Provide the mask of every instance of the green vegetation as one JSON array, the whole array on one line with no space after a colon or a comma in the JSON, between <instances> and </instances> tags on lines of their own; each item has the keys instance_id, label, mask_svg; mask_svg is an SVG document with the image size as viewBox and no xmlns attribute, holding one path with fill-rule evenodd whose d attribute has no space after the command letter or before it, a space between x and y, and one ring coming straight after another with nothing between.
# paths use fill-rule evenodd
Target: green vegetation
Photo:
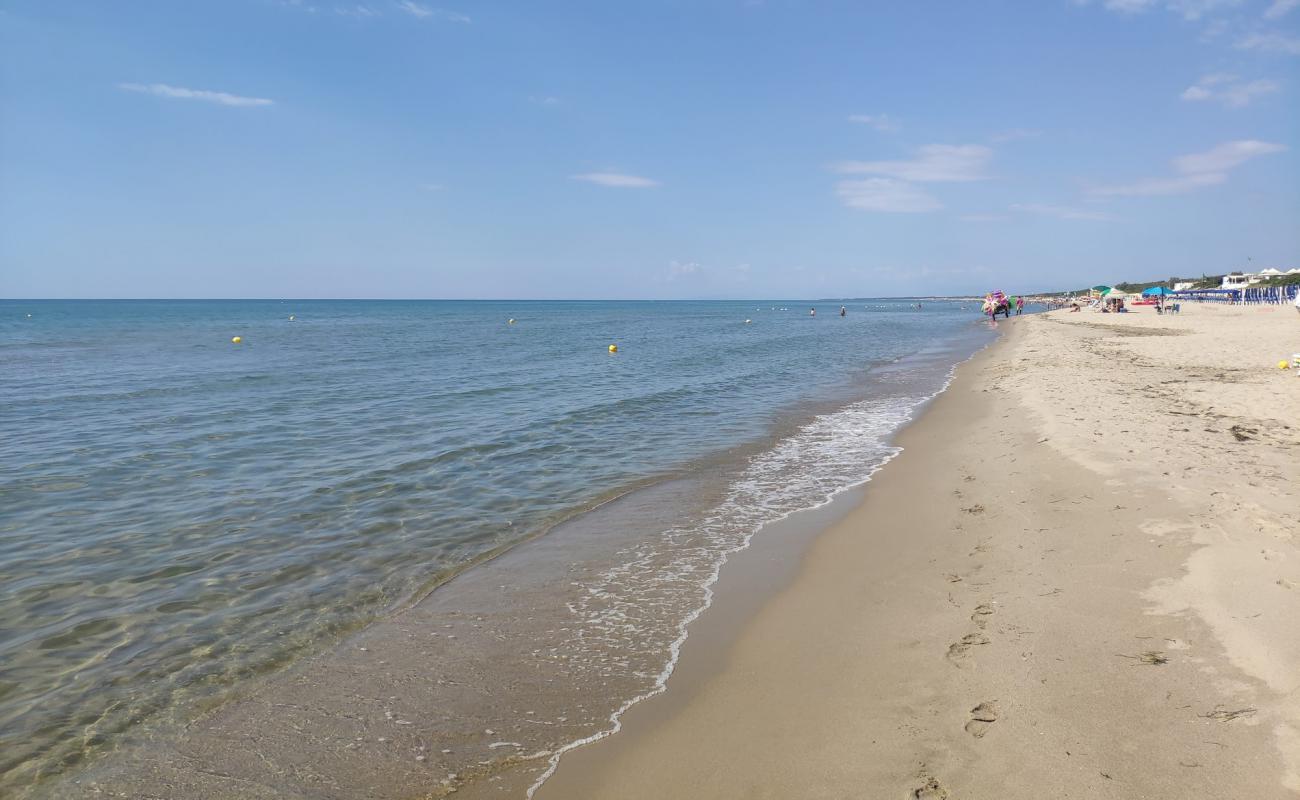
<instances>
[{"instance_id":1,"label":"green vegetation","mask_svg":"<svg viewBox=\"0 0 1300 800\"><path fill-rule=\"evenodd\" d=\"M1191 289L1218 289L1222 284L1223 275L1202 275L1199 279L1187 277L1171 277L1162 281L1138 282L1121 282L1114 285L1117 290L1132 294L1139 294L1148 288L1162 286L1172 289L1176 283L1194 282ZM1264 287L1300 285L1300 274L1274 276L1251 285L1253 287ZM1089 293L1089 286L1077 290L1037 293L1041 296L1058 297L1085 295Z\"/></svg>"},{"instance_id":2,"label":"green vegetation","mask_svg":"<svg viewBox=\"0 0 1300 800\"><path fill-rule=\"evenodd\" d=\"M1132 294L1141 294L1141 292L1149 288L1160 286L1168 288L1172 288L1175 278L1168 281L1159 281L1139 283L1135 283L1123 282L1116 284L1115 288L1121 291Z\"/></svg>"},{"instance_id":3,"label":"green vegetation","mask_svg":"<svg viewBox=\"0 0 1300 800\"><path fill-rule=\"evenodd\" d=\"M1208 288L1217 288L1221 285L1222 275L1210 276L1202 275L1200 279L1194 278L1170 276L1167 280L1144 282L1122 282L1115 284L1115 288L1121 291L1132 294L1139 294L1149 288L1160 286L1172 289L1176 283L1195 281L1193 288L1199 289ZM1070 295L1087 295L1091 287L1085 287L1077 290L1045 293L1039 293L1045 296L1060 297Z\"/></svg>"}]
</instances>

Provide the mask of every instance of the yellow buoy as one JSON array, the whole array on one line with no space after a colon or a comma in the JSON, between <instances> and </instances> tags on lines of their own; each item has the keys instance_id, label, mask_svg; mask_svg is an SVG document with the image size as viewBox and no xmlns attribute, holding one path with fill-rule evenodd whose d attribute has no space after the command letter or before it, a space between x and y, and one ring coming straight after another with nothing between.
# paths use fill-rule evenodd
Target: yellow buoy
<instances>
[{"instance_id":1,"label":"yellow buoy","mask_svg":"<svg viewBox=\"0 0 1300 800\"><path fill-rule=\"evenodd\" d=\"M1277 364L1278 368L1284 370L1289 368L1289 363L1285 360L1280 360Z\"/></svg>"},{"instance_id":2,"label":"yellow buoy","mask_svg":"<svg viewBox=\"0 0 1300 800\"><path fill-rule=\"evenodd\" d=\"M238 344L242 342L242 337L240 336L236 336L232 337L231 342L235 344Z\"/></svg>"},{"instance_id":3,"label":"yellow buoy","mask_svg":"<svg viewBox=\"0 0 1300 800\"><path fill-rule=\"evenodd\" d=\"M609 353L618 353L618 346L615 344L610 344L608 348Z\"/></svg>"}]
</instances>

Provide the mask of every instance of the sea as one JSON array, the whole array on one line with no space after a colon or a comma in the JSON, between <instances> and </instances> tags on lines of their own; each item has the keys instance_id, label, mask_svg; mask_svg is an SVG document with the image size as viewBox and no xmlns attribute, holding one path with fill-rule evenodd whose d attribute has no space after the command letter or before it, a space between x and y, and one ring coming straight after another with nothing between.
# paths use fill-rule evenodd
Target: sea
<instances>
[{"instance_id":1,"label":"sea","mask_svg":"<svg viewBox=\"0 0 1300 800\"><path fill-rule=\"evenodd\" d=\"M253 683L322 653L429 598L455 604L463 579L509 555L541 630L528 630L533 615L517 615L510 636L475 641L474 625L436 646L468 653L509 640L554 643L528 652L565 660L584 708L537 745L547 754L607 732L627 703L661 690L728 554L747 546L767 525L860 485L896 453L892 436L949 382L954 368L995 337L977 302L864 299L666 302L209 300L181 301L0 301L0 796L35 796L130 743L173 737ZM582 532L558 560L525 549L567 527ZM514 686L506 666L479 679ZM599 669L601 693L577 667Z\"/></svg>"}]
</instances>

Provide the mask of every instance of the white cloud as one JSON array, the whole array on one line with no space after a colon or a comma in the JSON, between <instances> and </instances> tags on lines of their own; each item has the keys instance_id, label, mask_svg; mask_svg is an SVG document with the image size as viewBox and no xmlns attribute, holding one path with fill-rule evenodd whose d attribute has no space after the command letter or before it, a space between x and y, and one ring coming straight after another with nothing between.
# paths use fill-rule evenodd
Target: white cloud
<instances>
[{"instance_id":1,"label":"white cloud","mask_svg":"<svg viewBox=\"0 0 1300 800\"><path fill-rule=\"evenodd\" d=\"M403 0L397 4L398 8L414 16L422 18L426 18L433 15L433 9L416 3L411 0Z\"/></svg>"},{"instance_id":2,"label":"white cloud","mask_svg":"<svg viewBox=\"0 0 1300 800\"><path fill-rule=\"evenodd\" d=\"M676 260L672 260L669 264L667 274L667 280L672 281L681 278L688 278L703 274L705 268L697 262L680 262Z\"/></svg>"},{"instance_id":3,"label":"white cloud","mask_svg":"<svg viewBox=\"0 0 1300 800\"><path fill-rule=\"evenodd\" d=\"M534 95L529 97L529 102L536 105L545 106L555 106L559 104L561 100L557 97L548 95Z\"/></svg>"},{"instance_id":4,"label":"white cloud","mask_svg":"<svg viewBox=\"0 0 1300 800\"><path fill-rule=\"evenodd\" d=\"M1283 145L1255 140L1241 140L1224 143L1203 153L1191 154L1174 159L1175 168L1180 172L1187 174L1221 173L1232 169L1250 159L1260 156L1280 152L1286 149Z\"/></svg>"},{"instance_id":5,"label":"white cloud","mask_svg":"<svg viewBox=\"0 0 1300 800\"><path fill-rule=\"evenodd\" d=\"M468 24L472 21L470 17L460 13L423 5L412 0L401 0L396 5L401 10L411 15L421 19L435 18L444 21Z\"/></svg>"},{"instance_id":6,"label":"white cloud","mask_svg":"<svg viewBox=\"0 0 1300 800\"><path fill-rule=\"evenodd\" d=\"M1276 52L1294 55L1300 55L1300 38L1289 37L1279 33L1258 33L1249 35L1238 41L1236 45L1237 49L1257 50L1268 52Z\"/></svg>"},{"instance_id":7,"label":"white cloud","mask_svg":"<svg viewBox=\"0 0 1300 800\"><path fill-rule=\"evenodd\" d=\"M1106 0L1103 4L1105 8L1123 13L1135 13L1147 10L1155 4L1155 0Z\"/></svg>"},{"instance_id":8,"label":"white cloud","mask_svg":"<svg viewBox=\"0 0 1300 800\"><path fill-rule=\"evenodd\" d=\"M1036 129L1015 128L998 132L989 137L989 140L994 143L1003 143L1031 138L1035 138L1041 135L1043 131Z\"/></svg>"},{"instance_id":9,"label":"white cloud","mask_svg":"<svg viewBox=\"0 0 1300 800\"><path fill-rule=\"evenodd\" d=\"M1098 221L1109 220L1113 218L1109 213L1063 206L1044 204L1031 203L1027 204L1014 204L1010 206L1011 210L1045 216L1049 216L1067 220L1087 220Z\"/></svg>"},{"instance_id":10,"label":"white cloud","mask_svg":"<svg viewBox=\"0 0 1300 800\"><path fill-rule=\"evenodd\" d=\"M908 181L927 182L958 182L982 180L986 178L984 168L991 159L993 152L990 148L980 145L928 145L918 149L916 158L909 161L849 161L835 165L834 169L842 173L879 175Z\"/></svg>"},{"instance_id":11,"label":"white cloud","mask_svg":"<svg viewBox=\"0 0 1300 800\"><path fill-rule=\"evenodd\" d=\"M1169 0L1166 7L1171 11L1181 14L1186 20L1193 21L1222 9L1234 7L1240 4L1241 0Z\"/></svg>"},{"instance_id":12,"label":"white cloud","mask_svg":"<svg viewBox=\"0 0 1300 800\"><path fill-rule=\"evenodd\" d=\"M335 14L360 19L365 19L379 16L378 12L366 5L357 4L353 6L341 6L334 9Z\"/></svg>"},{"instance_id":13,"label":"white cloud","mask_svg":"<svg viewBox=\"0 0 1300 800\"><path fill-rule=\"evenodd\" d=\"M1089 190L1090 194L1097 197L1114 196L1144 196L1181 194L1205 187L1225 183L1230 170L1255 157L1280 152L1286 149L1283 145L1253 140L1240 140L1225 143L1205 152L1177 157L1173 162L1177 175L1170 177L1142 179L1129 184L1095 187Z\"/></svg>"},{"instance_id":14,"label":"white cloud","mask_svg":"<svg viewBox=\"0 0 1300 800\"><path fill-rule=\"evenodd\" d=\"M1268 19L1277 19L1281 18L1297 7L1300 7L1300 0L1275 0L1264 13L1264 17Z\"/></svg>"},{"instance_id":15,"label":"white cloud","mask_svg":"<svg viewBox=\"0 0 1300 800\"><path fill-rule=\"evenodd\" d=\"M1248 105L1254 97L1276 91L1280 87L1276 82L1262 79L1246 82L1234 75L1219 73L1202 77L1196 84L1188 88L1181 94L1181 99L1189 101L1215 101L1229 107L1242 107Z\"/></svg>"},{"instance_id":16,"label":"white cloud","mask_svg":"<svg viewBox=\"0 0 1300 800\"><path fill-rule=\"evenodd\" d=\"M1102 6L1108 10L1126 14L1136 14L1160 7L1177 14L1190 21L1194 21L1214 12L1239 5L1242 0L1167 0L1163 3L1159 0L1103 0ZM1089 0L1075 0L1075 5L1089 5Z\"/></svg>"},{"instance_id":17,"label":"white cloud","mask_svg":"<svg viewBox=\"0 0 1300 800\"><path fill-rule=\"evenodd\" d=\"M881 132L893 132L899 130L901 126L899 122L886 114L873 115L855 114L848 117L849 122L868 125Z\"/></svg>"},{"instance_id":18,"label":"white cloud","mask_svg":"<svg viewBox=\"0 0 1300 800\"><path fill-rule=\"evenodd\" d=\"M269 106L275 104L271 99L235 95L224 92L191 89L158 83L151 84L119 83L118 88L127 91L147 94L172 99L188 99L204 101L226 106L243 107Z\"/></svg>"},{"instance_id":19,"label":"white cloud","mask_svg":"<svg viewBox=\"0 0 1300 800\"><path fill-rule=\"evenodd\" d=\"M613 172L595 172L572 175L570 179L588 182L602 186L618 188L646 188L660 186L659 181L639 176Z\"/></svg>"},{"instance_id":20,"label":"white cloud","mask_svg":"<svg viewBox=\"0 0 1300 800\"><path fill-rule=\"evenodd\" d=\"M942 209L941 203L919 187L907 182L888 178L869 178L860 180L847 180L837 183L837 193L843 202L849 207L870 211L898 213L924 213Z\"/></svg>"},{"instance_id":21,"label":"white cloud","mask_svg":"<svg viewBox=\"0 0 1300 800\"><path fill-rule=\"evenodd\" d=\"M996 214L982 214L970 214L960 215L957 219L968 222L987 222L1002 221L1008 218L1004 215Z\"/></svg>"}]
</instances>

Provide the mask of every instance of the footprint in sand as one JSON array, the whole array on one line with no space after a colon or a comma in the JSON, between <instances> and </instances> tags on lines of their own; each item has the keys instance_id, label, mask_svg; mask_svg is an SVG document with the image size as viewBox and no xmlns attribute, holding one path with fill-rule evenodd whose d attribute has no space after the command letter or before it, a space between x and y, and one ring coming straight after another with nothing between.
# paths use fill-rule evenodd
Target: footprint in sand
<instances>
[{"instance_id":1,"label":"footprint in sand","mask_svg":"<svg viewBox=\"0 0 1300 800\"><path fill-rule=\"evenodd\" d=\"M915 800L947 800L949 794L936 778L922 775L924 781L920 786L910 792L909 797Z\"/></svg>"},{"instance_id":2,"label":"footprint in sand","mask_svg":"<svg viewBox=\"0 0 1300 800\"><path fill-rule=\"evenodd\" d=\"M976 738L984 737L993 723L997 721L999 713L995 703L991 701L987 701L980 704L971 710L971 718L964 727L965 731Z\"/></svg>"},{"instance_id":3,"label":"footprint in sand","mask_svg":"<svg viewBox=\"0 0 1300 800\"><path fill-rule=\"evenodd\" d=\"M980 604L975 609L970 619L981 629L985 628L988 621L985 617L993 614L995 610L991 604Z\"/></svg>"},{"instance_id":4,"label":"footprint in sand","mask_svg":"<svg viewBox=\"0 0 1300 800\"><path fill-rule=\"evenodd\" d=\"M962 661L967 657L969 651L972 647L990 644L991 640L982 633L976 632L965 635L960 641L951 644L947 652L946 657L955 664L960 666Z\"/></svg>"}]
</instances>

